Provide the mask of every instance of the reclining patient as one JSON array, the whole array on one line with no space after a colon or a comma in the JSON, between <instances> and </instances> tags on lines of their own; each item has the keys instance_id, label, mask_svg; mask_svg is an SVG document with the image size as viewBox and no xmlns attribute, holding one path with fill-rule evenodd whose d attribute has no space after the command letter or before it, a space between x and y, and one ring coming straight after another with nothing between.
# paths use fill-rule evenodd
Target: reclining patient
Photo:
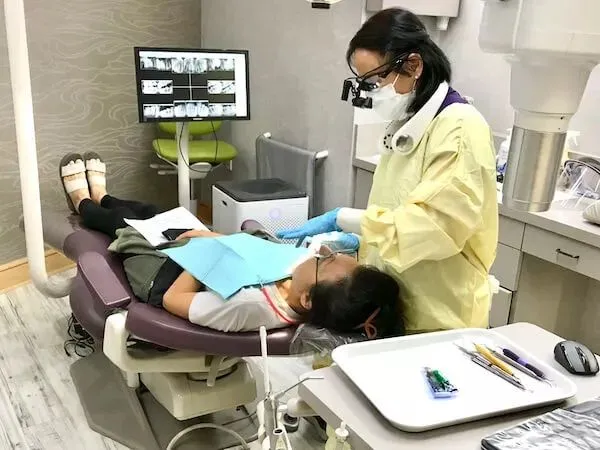
<instances>
[{"instance_id":1,"label":"reclining patient","mask_svg":"<svg viewBox=\"0 0 600 450\"><path fill-rule=\"evenodd\" d=\"M208 289L152 245L140 234L126 223L124 219L149 219L160 212L155 206L134 201L117 199L107 194L105 176L106 166L97 154L90 152L83 157L78 154L69 154L61 160L60 174L70 208L80 215L85 226L103 233L114 239L108 249L121 255L126 273L134 294L142 301L164 309L195 324L227 332L258 330L263 324L268 330L306 322L341 333L364 332L368 338L383 337L403 334L404 328L400 315L399 287L393 278L377 269L358 265L356 259L346 254L335 253L323 246L319 253L299 264L288 279L259 287L246 287L227 299ZM177 239L196 238L213 239L219 235L209 231L193 230L180 235ZM228 271L228 267L217 267L218 270Z\"/></svg>"}]
</instances>

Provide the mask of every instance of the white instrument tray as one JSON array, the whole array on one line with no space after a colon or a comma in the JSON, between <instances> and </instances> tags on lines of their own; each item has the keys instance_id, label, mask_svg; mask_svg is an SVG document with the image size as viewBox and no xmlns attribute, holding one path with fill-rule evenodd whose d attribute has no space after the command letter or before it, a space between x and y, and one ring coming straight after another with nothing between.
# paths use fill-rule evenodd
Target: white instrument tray
<instances>
[{"instance_id":1,"label":"white instrument tray","mask_svg":"<svg viewBox=\"0 0 600 450\"><path fill-rule=\"evenodd\" d=\"M463 329L429 333L343 345L335 349L332 354L333 359L380 413L394 426L404 431L419 432L535 407L560 402L577 394L575 384L560 373L524 350L505 337L491 330L479 329ZM462 340L469 342L498 346L510 349L543 371L551 381L552 385L534 379L515 369L515 374L529 390L523 391L471 361L454 343ZM440 371L459 390L455 397L447 399L434 399L424 378L423 370L426 366Z\"/></svg>"}]
</instances>

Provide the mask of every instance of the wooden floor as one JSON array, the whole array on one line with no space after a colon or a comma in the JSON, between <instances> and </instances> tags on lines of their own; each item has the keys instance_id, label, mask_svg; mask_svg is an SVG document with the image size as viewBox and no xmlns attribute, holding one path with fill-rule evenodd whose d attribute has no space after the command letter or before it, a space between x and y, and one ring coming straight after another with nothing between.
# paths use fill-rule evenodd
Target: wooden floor
<instances>
[{"instance_id":1,"label":"wooden floor","mask_svg":"<svg viewBox=\"0 0 600 450\"><path fill-rule=\"evenodd\" d=\"M99 435L89 429L69 374L69 367L76 357L68 357L63 350L63 343L67 336L66 325L70 312L67 300L46 298L31 285L26 285L0 295L0 449L39 450L82 450L125 449L125 447ZM271 358L272 380L277 390L293 384L299 375L310 369L308 361L296 358ZM323 447L312 428L303 422L300 431L291 435L294 450L315 449ZM256 443L251 448L259 448Z\"/></svg>"}]
</instances>

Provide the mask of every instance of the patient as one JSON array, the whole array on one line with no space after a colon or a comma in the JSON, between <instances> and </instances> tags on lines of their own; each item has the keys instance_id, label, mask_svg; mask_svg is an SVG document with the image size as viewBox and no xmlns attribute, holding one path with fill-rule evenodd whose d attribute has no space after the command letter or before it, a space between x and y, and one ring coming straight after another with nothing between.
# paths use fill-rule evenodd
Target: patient
<instances>
[{"instance_id":1,"label":"patient","mask_svg":"<svg viewBox=\"0 0 600 450\"><path fill-rule=\"evenodd\" d=\"M153 247L134 229L126 224L125 219L149 219L159 212L155 206L112 197L106 192L105 164L97 154L91 152L84 155L70 154L61 160L60 174L71 210L81 216L83 224L88 228L104 233L114 239L108 249L122 255L124 268L133 291L140 300L166 310L195 324L227 332L257 330L263 325L269 330L305 322L341 333L363 332L369 338L403 335L404 325L400 320L399 287L393 278L377 269L359 265L355 258L345 254L335 253L323 246L318 254L298 265L289 279L266 285L262 288L254 287L244 288L226 300L216 293L206 288L163 253ZM207 231L194 230L181 235L178 239L197 237L209 239L220 235Z\"/></svg>"}]
</instances>

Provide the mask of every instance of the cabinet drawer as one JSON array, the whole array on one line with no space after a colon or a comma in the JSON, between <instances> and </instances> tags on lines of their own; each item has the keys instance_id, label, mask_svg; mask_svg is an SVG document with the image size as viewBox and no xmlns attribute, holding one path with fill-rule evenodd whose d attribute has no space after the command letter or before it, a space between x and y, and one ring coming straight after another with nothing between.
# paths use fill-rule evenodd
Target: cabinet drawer
<instances>
[{"instance_id":1,"label":"cabinet drawer","mask_svg":"<svg viewBox=\"0 0 600 450\"><path fill-rule=\"evenodd\" d=\"M499 218L499 242L506 245L517 249L521 248L525 227L525 224L507 217L500 215Z\"/></svg>"},{"instance_id":2,"label":"cabinet drawer","mask_svg":"<svg viewBox=\"0 0 600 450\"><path fill-rule=\"evenodd\" d=\"M522 255L520 250L518 250L503 244L498 244L496 259L490 270L491 274L496 277L502 287L515 291L517 289Z\"/></svg>"},{"instance_id":3,"label":"cabinet drawer","mask_svg":"<svg viewBox=\"0 0 600 450\"><path fill-rule=\"evenodd\" d=\"M499 292L493 296L490 312L489 323L490 327L496 327L503 326L508 324L512 298L512 292L501 287Z\"/></svg>"},{"instance_id":4,"label":"cabinet drawer","mask_svg":"<svg viewBox=\"0 0 600 450\"><path fill-rule=\"evenodd\" d=\"M524 252L597 280L600 280L600 249L566 237L528 225L527 224L525 231L522 250Z\"/></svg>"}]
</instances>

